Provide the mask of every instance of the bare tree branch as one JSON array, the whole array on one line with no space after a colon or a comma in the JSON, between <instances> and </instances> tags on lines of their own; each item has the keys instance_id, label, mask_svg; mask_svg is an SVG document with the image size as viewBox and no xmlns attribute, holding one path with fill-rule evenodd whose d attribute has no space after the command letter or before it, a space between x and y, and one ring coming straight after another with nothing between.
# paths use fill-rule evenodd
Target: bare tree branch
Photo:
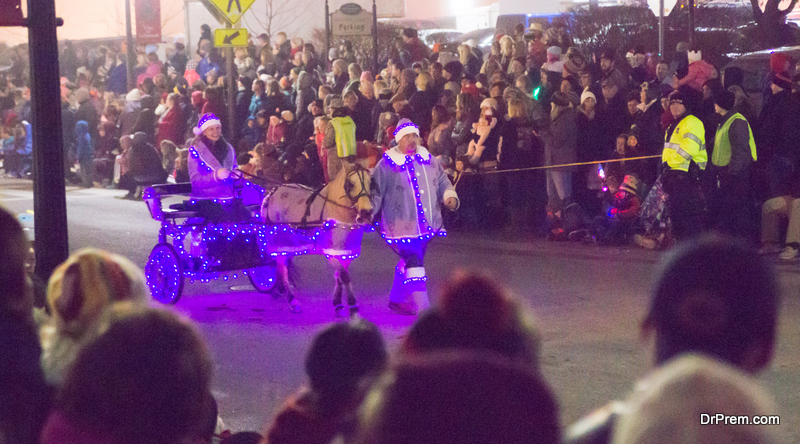
<instances>
[{"instance_id":1,"label":"bare tree branch","mask_svg":"<svg viewBox=\"0 0 800 444\"><path fill-rule=\"evenodd\" d=\"M175 12L168 13L168 15L165 19L163 15L162 14L161 26L162 32L164 29L170 21L179 16L183 14L183 8L181 7L176 7L178 8L173 8Z\"/></svg>"}]
</instances>

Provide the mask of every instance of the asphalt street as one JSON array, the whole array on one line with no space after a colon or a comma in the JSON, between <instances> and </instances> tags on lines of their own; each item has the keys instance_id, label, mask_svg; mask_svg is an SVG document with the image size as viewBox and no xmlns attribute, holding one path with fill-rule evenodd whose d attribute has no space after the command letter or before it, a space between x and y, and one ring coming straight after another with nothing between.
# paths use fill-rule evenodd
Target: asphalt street
<instances>
[{"instance_id":1,"label":"asphalt street","mask_svg":"<svg viewBox=\"0 0 800 444\"><path fill-rule=\"evenodd\" d=\"M430 247L425 261L434 302L440 286L455 268L480 269L489 272L526 302L536 317L543 340L541 353L542 371L559 399L563 425L612 400L622 398L650 368L652 345L639 336L639 324L645 312L661 253L645 251L634 247L614 248L554 243L495 234L452 233L446 238L436 240ZM185 285L184 297L172 308L194 320L206 338L216 362L214 389L222 418L232 430L261 430L279 409L284 399L304 383L303 357L315 333L334 320L331 298L334 277L324 258L308 256L296 260L302 278L298 294L305 312L293 315L285 302L255 292L246 279L223 283ZM143 267L156 241L159 223L151 219L144 203L117 199L125 193L117 190L67 188L68 220L71 252L89 245L121 254ZM772 366L757 377L775 396L780 409L781 425L791 442L800 442L800 328L800 262L777 264L784 291L778 341ZM396 258L375 233L365 235L362 256L352 264L353 281L363 316L379 325L390 348L396 348L415 319L390 313L386 305ZM0 179L0 203L19 214L32 209L32 182Z\"/></svg>"}]
</instances>

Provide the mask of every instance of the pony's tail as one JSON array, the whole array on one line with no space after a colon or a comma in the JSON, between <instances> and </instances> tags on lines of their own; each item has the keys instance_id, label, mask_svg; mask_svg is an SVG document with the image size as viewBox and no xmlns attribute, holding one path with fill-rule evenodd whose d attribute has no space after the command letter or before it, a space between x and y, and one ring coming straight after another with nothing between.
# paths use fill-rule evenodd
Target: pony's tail
<instances>
[{"instance_id":1,"label":"pony's tail","mask_svg":"<svg viewBox=\"0 0 800 444\"><path fill-rule=\"evenodd\" d=\"M292 286L296 288L300 288L300 285L302 281L300 272L299 268L294 265L294 257L289 257L286 264L287 268L289 282Z\"/></svg>"}]
</instances>

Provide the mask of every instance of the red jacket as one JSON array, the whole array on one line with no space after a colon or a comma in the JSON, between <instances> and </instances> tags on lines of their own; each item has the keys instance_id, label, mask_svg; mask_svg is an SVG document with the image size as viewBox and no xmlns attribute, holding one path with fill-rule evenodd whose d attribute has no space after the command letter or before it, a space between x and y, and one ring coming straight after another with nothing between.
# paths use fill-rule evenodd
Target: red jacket
<instances>
[{"instance_id":1,"label":"red jacket","mask_svg":"<svg viewBox=\"0 0 800 444\"><path fill-rule=\"evenodd\" d=\"M717 76L717 71L714 66L703 60L699 60L690 64L688 70L687 76L677 81L676 89L683 85L687 85L697 91L702 92L702 88L706 81Z\"/></svg>"},{"instance_id":2,"label":"red jacket","mask_svg":"<svg viewBox=\"0 0 800 444\"><path fill-rule=\"evenodd\" d=\"M157 147L160 147L162 140L170 140L178 146L184 144L182 130L180 123L182 117L179 107L176 105L169 109L162 117L159 121L157 139Z\"/></svg>"},{"instance_id":3,"label":"red jacket","mask_svg":"<svg viewBox=\"0 0 800 444\"><path fill-rule=\"evenodd\" d=\"M277 125L270 125L268 131L267 130L266 143L269 145L276 145L280 143L286 136L287 124L284 122L282 122Z\"/></svg>"}]
</instances>

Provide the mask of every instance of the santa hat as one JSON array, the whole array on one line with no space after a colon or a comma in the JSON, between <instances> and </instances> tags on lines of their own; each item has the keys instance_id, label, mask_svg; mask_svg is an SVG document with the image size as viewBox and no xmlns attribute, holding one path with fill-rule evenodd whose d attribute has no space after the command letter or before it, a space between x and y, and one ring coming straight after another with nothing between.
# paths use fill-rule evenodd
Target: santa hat
<instances>
[{"instance_id":1,"label":"santa hat","mask_svg":"<svg viewBox=\"0 0 800 444\"><path fill-rule=\"evenodd\" d=\"M214 125L221 125L220 119L212 113L205 113L200 119L196 128L193 129L194 134L199 135L203 133L206 129Z\"/></svg>"},{"instance_id":2,"label":"santa hat","mask_svg":"<svg viewBox=\"0 0 800 444\"><path fill-rule=\"evenodd\" d=\"M404 118L399 121L397 126L394 132L394 137L395 141L399 143L399 142L405 135L413 133L419 135L419 129L417 125L416 125L408 119Z\"/></svg>"}]
</instances>

